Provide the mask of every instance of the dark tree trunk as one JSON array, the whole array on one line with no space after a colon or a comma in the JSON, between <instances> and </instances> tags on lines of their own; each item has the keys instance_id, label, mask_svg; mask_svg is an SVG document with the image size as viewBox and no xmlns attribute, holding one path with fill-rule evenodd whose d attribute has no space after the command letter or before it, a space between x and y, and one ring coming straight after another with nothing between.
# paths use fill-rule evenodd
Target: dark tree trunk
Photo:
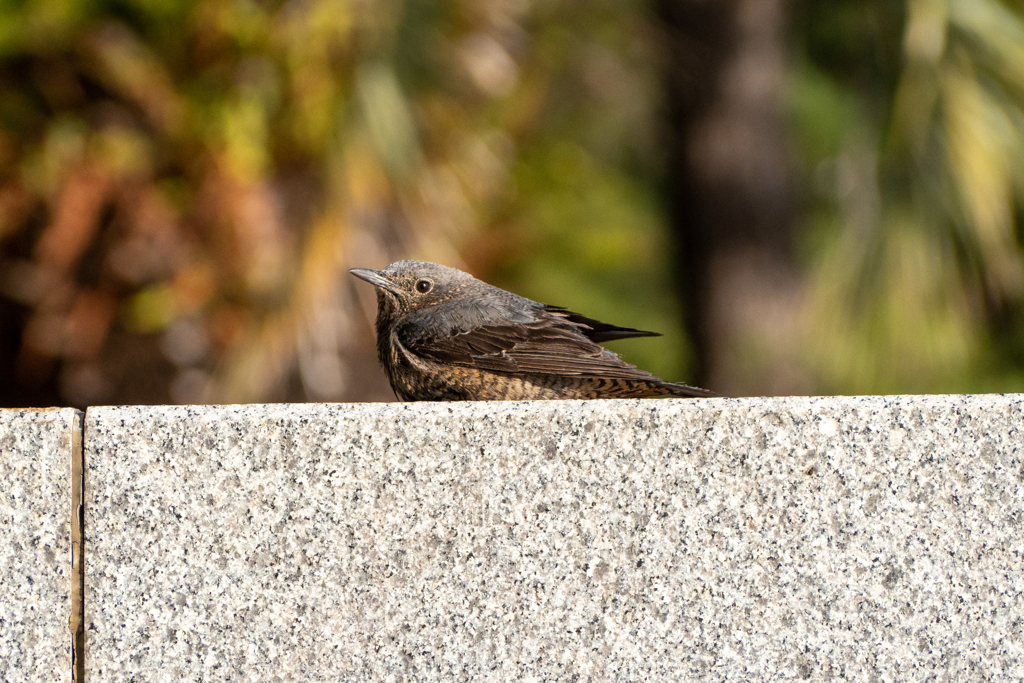
<instances>
[{"instance_id":1,"label":"dark tree trunk","mask_svg":"<svg viewBox=\"0 0 1024 683\"><path fill-rule=\"evenodd\" d=\"M677 281L684 305L687 326L696 349L696 384L730 395L790 393L807 386L789 353L798 315L800 285L791 256L792 217L785 129L780 102L784 80L785 0L660 0L667 41L666 81L669 146L666 187L672 228L676 243Z\"/></svg>"}]
</instances>

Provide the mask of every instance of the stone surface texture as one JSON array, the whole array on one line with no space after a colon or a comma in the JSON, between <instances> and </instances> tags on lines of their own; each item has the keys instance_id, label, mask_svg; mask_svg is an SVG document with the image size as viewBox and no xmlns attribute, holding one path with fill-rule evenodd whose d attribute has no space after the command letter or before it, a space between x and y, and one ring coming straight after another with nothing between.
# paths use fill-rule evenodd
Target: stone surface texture
<instances>
[{"instance_id":1,"label":"stone surface texture","mask_svg":"<svg viewBox=\"0 0 1024 683\"><path fill-rule=\"evenodd\" d=\"M76 411L72 409L33 410L0 410L0 681L70 681L72 664L69 619L71 612L71 468L73 431L80 428Z\"/></svg>"},{"instance_id":2,"label":"stone surface texture","mask_svg":"<svg viewBox=\"0 0 1024 683\"><path fill-rule=\"evenodd\" d=\"M1024 395L490 403L91 408L86 419L86 681L585 680L710 680L1007 681L1024 679Z\"/></svg>"}]
</instances>

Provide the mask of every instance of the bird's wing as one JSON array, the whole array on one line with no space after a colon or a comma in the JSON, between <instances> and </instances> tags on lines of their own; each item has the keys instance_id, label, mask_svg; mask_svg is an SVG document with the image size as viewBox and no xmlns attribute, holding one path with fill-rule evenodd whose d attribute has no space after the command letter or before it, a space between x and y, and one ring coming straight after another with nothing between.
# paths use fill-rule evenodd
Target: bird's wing
<instances>
[{"instance_id":1,"label":"bird's wing","mask_svg":"<svg viewBox=\"0 0 1024 683\"><path fill-rule=\"evenodd\" d=\"M555 315L563 317L577 326L580 332L594 342L602 342L628 338L661 336L660 333L616 326L593 319L557 306L545 305L544 310Z\"/></svg>"},{"instance_id":2,"label":"bird's wing","mask_svg":"<svg viewBox=\"0 0 1024 683\"><path fill-rule=\"evenodd\" d=\"M478 324L460 329L446 328L449 334L439 335L414 325L403 326L398 331L399 340L414 354L434 361L503 373L522 373L594 376L617 379L658 380L655 376L623 361L615 354L598 345L593 339L603 340L652 335L629 328L618 328L559 308L538 306L529 316L520 315L516 321L503 317L499 323L490 324L477 320Z\"/></svg>"}]
</instances>

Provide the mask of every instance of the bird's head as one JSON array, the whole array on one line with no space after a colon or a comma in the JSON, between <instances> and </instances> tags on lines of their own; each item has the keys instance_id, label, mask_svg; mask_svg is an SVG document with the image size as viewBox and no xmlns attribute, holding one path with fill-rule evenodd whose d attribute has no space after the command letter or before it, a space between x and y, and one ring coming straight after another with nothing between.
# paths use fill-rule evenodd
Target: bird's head
<instances>
[{"instance_id":1,"label":"bird's head","mask_svg":"<svg viewBox=\"0 0 1024 683\"><path fill-rule=\"evenodd\" d=\"M362 268L349 269L351 274L376 286L380 314L401 315L440 304L455 298L463 297L477 288L488 286L469 275L456 269L429 262L405 260L393 263L381 271Z\"/></svg>"}]
</instances>

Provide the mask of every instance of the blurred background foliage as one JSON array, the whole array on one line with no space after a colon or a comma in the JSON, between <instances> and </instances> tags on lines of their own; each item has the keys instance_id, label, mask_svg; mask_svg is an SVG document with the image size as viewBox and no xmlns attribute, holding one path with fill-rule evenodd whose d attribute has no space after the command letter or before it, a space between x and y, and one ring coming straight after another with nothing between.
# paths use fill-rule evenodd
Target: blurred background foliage
<instances>
[{"instance_id":1,"label":"blurred background foliage","mask_svg":"<svg viewBox=\"0 0 1024 683\"><path fill-rule=\"evenodd\" d=\"M795 64L790 100L804 181L813 197L801 219L808 270L808 320L809 358L818 386L826 391L899 392L1020 391L1024 384L1023 237L1018 221L1024 197L1024 3L989 0L928 0L871 4L843 1L829 8L809 4L794 25L808 49Z\"/></svg>"},{"instance_id":2,"label":"blurred background foliage","mask_svg":"<svg viewBox=\"0 0 1024 683\"><path fill-rule=\"evenodd\" d=\"M1009 0L661 1L605 0L0 0L0 405L335 400L392 400L372 346L373 292L345 272L410 257L446 263L529 297L666 336L613 344L627 359L668 379L696 381L726 394L1020 391L1024 385L1024 239L1018 224L1024 188L1024 4ZM748 240L743 230L766 214L778 219ZM708 21L687 20L699 4Z\"/></svg>"}]
</instances>

